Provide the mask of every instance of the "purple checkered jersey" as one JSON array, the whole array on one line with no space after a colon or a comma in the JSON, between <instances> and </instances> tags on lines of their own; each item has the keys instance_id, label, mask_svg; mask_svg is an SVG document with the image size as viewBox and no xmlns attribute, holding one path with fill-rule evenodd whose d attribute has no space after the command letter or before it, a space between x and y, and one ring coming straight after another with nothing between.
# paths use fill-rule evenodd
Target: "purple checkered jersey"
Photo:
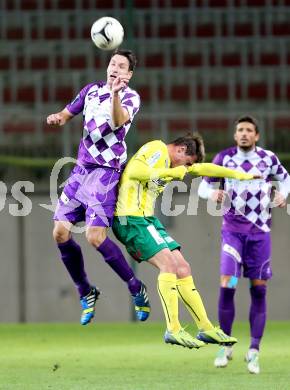
<instances>
[{"instance_id":1,"label":"purple checkered jersey","mask_svg":"<svg viewBox=\"0 0 290 390\"><path fill-rule=\"evenodd\" d=\"M106 82L102 81L86 85L78 94L74 100L66 106L69 112L76 115L83 111L84 126L83 129L83 136L80 142L78 153L78 163L87 168L96 166L109 167L116 169L120 169L121 165L127 160L127 149L125 141L125 137L128 132L135 114L138 112L140 105L140 98L137 92L128 87L128 86L119 92L122 107L126 108L129 114L130 120L120 127L115 127L112 121L111 108L111 92Z\"/></svg>"},{"instance_id":2,"label":"purple checkered jersey","mask_svg":"<svg viewBox=\"0 0 290 390\"><path fill-rule=\"evenodd\" d=\"M271 198L274 181L278 182L280 192L287 198L290 189L289 186L290 179L288 173L281 164L278 158L273 152L257 147L253 150L248 152L243 151L237 147L232 147L217 154L212 163L236 170L262 176L262 179L242 181L232 179L204 178L201 185L213 188L215 182L220 182L220 188L222 188L227 192L228 196L224 206L223 224L222 228L225 230L243 233L253 233L262 231L269 232L271 227Z\"/></svg>"}]
</instances>

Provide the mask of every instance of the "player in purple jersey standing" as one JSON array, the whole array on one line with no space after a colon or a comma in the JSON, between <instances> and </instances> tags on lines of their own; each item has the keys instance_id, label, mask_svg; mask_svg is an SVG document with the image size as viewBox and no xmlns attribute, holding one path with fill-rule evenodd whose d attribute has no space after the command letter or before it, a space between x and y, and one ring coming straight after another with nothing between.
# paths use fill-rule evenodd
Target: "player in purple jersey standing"
<instances>
[{"instance_id":1,"label":"player in purple jersey standing","mask_svg":"<svg viewBox=\"0 0 290 390\"><path fill-rule=\"evenodd\" d=\"M92 83L85 86L78 94L75 99L60 112L52 114L47 117L47 124L61 126L78 114L83 112L84 125L82 138L79 145L77 163L73 169L61 195L54 216L55 224L53 232L53 236L58 246L61 258L79 293L82 309L81 324L86 325L94 317L95 307L100 291L90 283L86 274L81 248L74 240L71 233L72 225L84 220L86 224L86 238L104 258L107 263L127 284L135 305L136 317L143 322L149 315L150 307L145 287L141 281L136 278L119 248L107 235L107 228L111 226L117 197L117 190L121 172L127 157L125 137L129 130L134 117L140 106L140 98L136 91L127 86L132 76L136 63L136 58L132 51L119 49L113 53L107 68L107 80Z\"/></svg>"},{"instance_id":2,"label":"player in purple jersey standing","mask_svg":"<svg viewBox=\"0 0 290 390\"><path fill-rule=\"evenodd\" d=\"M262 176L262 179L240 182L236 180L228 179L221 180L210 178L204 178L199 187L199 196L205 199L210 199L228 206L224 211L221 236L222 241L220 263L220 290L218 312L220 325L223 331L230 336L235 314L234 297L238 281L241 276L241 269L243 269L243 276L250 279L250 290L251 302L249 314L251 337L250 345L246 355L246 359L249 372L256 374L260 373L259 358L259 347L263 334L266 321L266 300L267 280L272 277L271 262L271 239L270 235L271 219L271 196L273 180L279 183L279 191L275 191L273 203L276 207L284 207L290 189L289 180L289 175L274 153L256 146L256 143L259 139L259 130L256 120L250 116L244 116L237 120L234 137L237 146L229 148L217 154L213 161L215 164ZM225 367L232 358L232 347L224 347L219 350L214 363L216 367ZM215 189L214 182L220 182L220 189Z\"/></svg>"}]
</instances>

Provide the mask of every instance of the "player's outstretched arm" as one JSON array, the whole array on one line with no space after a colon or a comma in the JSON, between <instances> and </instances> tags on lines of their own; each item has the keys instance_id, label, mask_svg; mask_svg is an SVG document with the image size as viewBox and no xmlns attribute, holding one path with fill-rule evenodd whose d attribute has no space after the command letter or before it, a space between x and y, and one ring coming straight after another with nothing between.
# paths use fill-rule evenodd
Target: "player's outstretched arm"
<instances>
[{"instance_id":1,"label":"player's outstretched arm","mask_svg":"<svg viewBox=\"0 0 290 390\"><path fill-rule=\"evenodd\" d=\"M128 111L124 108L122 107L120 99L118 92L123 88L126 87L129 81L126 77L122 76L118 76L114 81L112 85L112 94L113 92L112 101L112 120L114 124L115 127L119 127L126 123L130 118Z\"/></svg>"},{"instance_id":2,"label":"player's outstretched arm","mask_svg":"<svg viewBox=\"0 0 290 390\"><path fill-rule=\"evenodd\" d=\"M55 125L62 126L74 116L74 115L69 112L65 107L63 110L57 113L51 114L47 117L47 124L51 125Z\"/></svg>"},{"instance_id":3,"label":"player's outstretched arm","mask_svg":"<svg viewBox=\"0 0 290 390\"><path fill-rule=\"evenodd\" d=\"M248 180L261 178L261 176L237 171L238 170L233 170L222 166L211 163L202 163L200 164L194 164L188 168L188 173L197 176L220 177L227 178L231 178L241 180Z\"/></svg>"},{"instance_id":4,"label":"player's outstretched arm","mask_svg":"<svg viewBox=\"0 0 290 390\"><path fill-rule=\"evenodd\" d=\"M139 159L134 159L127 165L126 172L130 179L142 181L155 180L153 179L162 178L177 179L182 180L187 172L187 168L183 166L179 166L174 168L151 168L146 162Z\"/></svg>"}]
</instances>

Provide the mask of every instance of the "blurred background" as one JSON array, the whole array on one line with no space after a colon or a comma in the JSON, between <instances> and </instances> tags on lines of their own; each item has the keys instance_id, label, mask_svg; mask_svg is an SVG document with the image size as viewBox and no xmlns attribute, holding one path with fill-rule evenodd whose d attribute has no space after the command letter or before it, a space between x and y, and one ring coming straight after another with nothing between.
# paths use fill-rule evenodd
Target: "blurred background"
<instances>
[{"instance_id":1,"label":"blurred background","mask_svg":"<svg viewBox=\"0 0 290 390\"><path fill-rule=\"evenodd\" d=\"M190 130L198 130L204 137L209 159L216 152L233 144L233 121L242 114L252 114L259 120L261 131L261 146L273 150L289 170L290 166L290 0L284 0L12 0L1 0L0 5L0 189L1 200L0 237L1 259L0 286L0 322L78 321L79 308L77 295L60 260L51 236L52 224L52 212L40 204L50 205L50 174L54 161L64 156L75 157L82 132L81 114L63 128L46 126L46 118L48 114L61 110L77 93L87 83L106 78L106 69L110 53L96 49L90 38L90 27L95 20L103 16L116 17L124 25L125 37L122 47L134 50L139 61L131 85L141 96L142 106L134 121L127 139L129 156L145 141L158 138L169 141ZM183 246L184 254L191 264L195 281L200 290L211 318L216 319L216 311L219 277L218 271L220 218L208 215L207 204L189 192L176 194L174 203L185 206L185 210L180 216L163 219L170 232ZM269 319L290 319L289 282L290 277L289 252L290 210L288 204L288 210L274 210L273 223L273 257L274 277L269 286ZM132 317L130 301L126 288L85 240L82 234L75 239L82 245L91 281L103 290L102 299L98 302L97 321L128 321ZM153 307L151 320L162 320L163 316L155 288L157 273L146 265L137 265L138 275L147 283ZM247 281L242 281L237 295L238 307L237 318L247 319L248 301ZM26 188L27 199L19 196L20 180L34 182L34 187ZM63 168L60 183L66 178L71 166ZM20 211L24 200L30 212ZM19 207L18 217L10 215ZM198 205L196 212L192 212L192 204Z\"/></svg>"}]
</instances>

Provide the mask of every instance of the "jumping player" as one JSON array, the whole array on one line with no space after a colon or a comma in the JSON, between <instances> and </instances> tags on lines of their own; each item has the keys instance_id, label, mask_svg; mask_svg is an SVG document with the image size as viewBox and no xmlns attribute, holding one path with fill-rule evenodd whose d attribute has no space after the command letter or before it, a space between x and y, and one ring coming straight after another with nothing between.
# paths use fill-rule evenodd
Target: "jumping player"
<instances>
[{"instance_id":1,"label":"jumping player","mask_svg":"<svg viewBox=\"0 0 290 390\"><path fill-rule=\"evenodd\" d=\"M220 329L214 327L207 317L200 295L196 289L192 278L190 265L184 258L180 250L180 244L170 237L161 223L154 215L154 206L156 198L162 193L167 183L174 179L182 180L187 172L197 175L216 175L233 177L241 179L252 179L253 175L245 174L211 164L197 164L204 158L204 148L202 138L196 134L179 138L167 145L161 141L153 141L146 144L133 156L126 167L121 179L120 184L116 212L113 223L113 231L116 236L125 246L130 255L139 262L145 261L158 268L160 272L158 279L158 290L167 324L167 328L164 338L166 343L175 344L190 348L198 348L207 343L216 343L230 345L238 341L233 337L228 336ZM193 337L181 327L178 316L178 298L179 296L196 323L199 330L197 338Z\"/></svg>"},{"instance_id":2,"label":"jumping player","mask_svg":"<svg viewBox=\"0 0 290 390\"><path fill-rule=\"evenodd\" d=\"M79 147L77 162L61 195L54 216L55 224L53 232L53 236L58 246L61 258L79 293L82 309L81 324L86 325L94 316L96 301L100 293L96 287L91 285L86 274L81 248L73 239L71 233L72 226L81 220L86 222L86 238L104 258L106 262L127 284L134 301L136 313L139 320L147 319L150 309L145 286L135 276L119 248L107 235L107 228L111 225L116 201L118 184L122 168L127 158L125 137L140 106L140 98L136 91L127 86L132 76L136 63L136 56L129 50L117 50L112 55L107 68L107 80L88 84L81 90L74 100L61 111L47 117L47 124L62 126L76 115L83 112L84 123L83 134ZM147 306L147 312L139 311L140 306Z\"/></svg>"}]
</instances>

